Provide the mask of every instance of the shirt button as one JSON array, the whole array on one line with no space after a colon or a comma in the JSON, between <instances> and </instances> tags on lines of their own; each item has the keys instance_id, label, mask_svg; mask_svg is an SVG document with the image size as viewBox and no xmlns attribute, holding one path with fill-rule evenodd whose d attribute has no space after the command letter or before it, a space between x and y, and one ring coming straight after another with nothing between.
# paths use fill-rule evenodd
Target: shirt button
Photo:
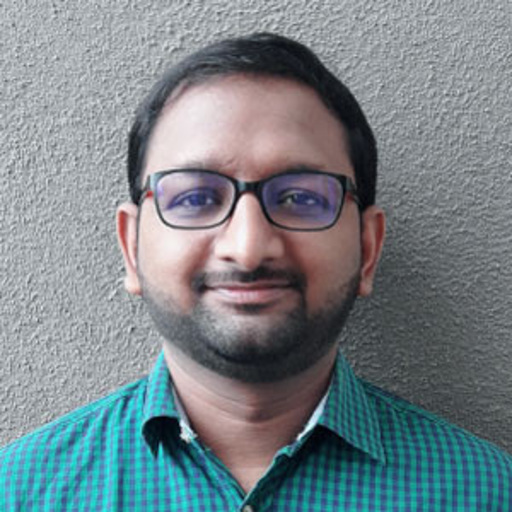
<instances>
[{"instance_id":1,"label":"shirt button","mask_svg":"<svg viewBox=\"0 0 512 512\"><path fill-rule=\"evenodd\" d=\"M242 510L242 512L256 512L254 508L250 505L245 505Z\"/></svg>"}]
</instances>

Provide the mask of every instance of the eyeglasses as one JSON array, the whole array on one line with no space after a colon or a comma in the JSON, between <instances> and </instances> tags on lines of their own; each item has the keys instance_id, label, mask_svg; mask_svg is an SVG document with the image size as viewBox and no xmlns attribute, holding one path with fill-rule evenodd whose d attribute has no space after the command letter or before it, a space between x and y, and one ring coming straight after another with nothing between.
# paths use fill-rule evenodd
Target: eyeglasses
<instances>
[{"instance_id":1,"label":"eyeglasses","mask_svg":"<svg viewBox=\"0 0 512 512\"><path fill-rule=\"evenodd\" d=\"M225 222L232 214L241 195L246 192L253 193L258 199L263 212L270 223L283 229L299 231L315 231L327 229L335 224L340 215L346 194L350 193L355 202L359 204L354 183L347 176L314 170L289 171L273 175L263 180L247 182L237 180L214 171L198 169L163 170L150 175L142 192L141 202L149 194L153 195L158 214L163 223L171 227L181 229L201 229L212 228Z\"/></svg>"}]
</instances>

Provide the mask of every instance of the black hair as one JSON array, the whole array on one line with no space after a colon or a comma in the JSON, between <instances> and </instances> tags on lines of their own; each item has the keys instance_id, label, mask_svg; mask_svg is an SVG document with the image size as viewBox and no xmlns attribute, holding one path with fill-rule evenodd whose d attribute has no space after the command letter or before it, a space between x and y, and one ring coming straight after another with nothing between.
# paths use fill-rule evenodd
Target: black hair
<instances>
[{"instance_id":1,"label":"black hair","mask_svg":"<svg viewBox=\"0 0 512 512\"><path fill-rule=\"evenodd\" d=\"M377 150L374 135L357 101L347 87L327 69L315 54L303 44L279 35L268 33L257 33L248 36L223 40L200 49L169 69L154 86L136 111L136 116L129 135L128 172L131 199L135 204L139 203L141 195L141 181L150 138L159 116L171 95L180 88L204 82L214 77L242 74L286 78L308 86L315 90L325 105L343 125L347 133L350 159L354 169L361 210L374 204L377 172Z\"/></svg>"}]
</instances>

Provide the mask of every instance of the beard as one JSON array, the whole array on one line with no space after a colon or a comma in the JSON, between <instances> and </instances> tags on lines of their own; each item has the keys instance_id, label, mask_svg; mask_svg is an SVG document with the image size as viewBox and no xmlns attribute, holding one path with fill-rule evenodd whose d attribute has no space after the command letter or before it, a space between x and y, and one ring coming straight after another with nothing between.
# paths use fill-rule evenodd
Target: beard
<instances>
[{"instance_id":1,"label":"beard","mask_svg":"<svg viewBox=\"0 0 512 512\"><path fill-rule=\"evenodd\" d=\"M358 271L330 294L321 310L308 315L305 295L306 284L304 276L296 273L261 267L252 272L231 272L212 274L201 274L195 277L191 285L199 299L190 314L179 313L173 300L152 286L140 275L143 299L158 331L169 344L202 366L220 375L243 382L260 383L276 382L301 373L315 364L335 345L356 299L360 279ZM262 309L256 306L241 306L237 308L239 314L231 314L211 309L201 302L201 295L209 282L256 282L261 279L286 279L299 295L298 305L271 322Z\"/></svg>"}]
</instances>

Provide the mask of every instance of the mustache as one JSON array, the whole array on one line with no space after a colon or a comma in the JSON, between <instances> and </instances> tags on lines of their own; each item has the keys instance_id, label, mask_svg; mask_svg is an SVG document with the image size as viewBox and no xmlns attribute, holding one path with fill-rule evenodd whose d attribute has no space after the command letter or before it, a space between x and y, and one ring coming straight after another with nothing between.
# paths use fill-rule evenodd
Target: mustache
<instances>
[{"instance_id":1,"label":"mustache","mask_svg":"<svg viewBox=\"0 0 512 512\"><path fill-rule=\"evenodd\" d=\"M192 279L192 289L197 292L201 292L209 288L221 285L227 283L253 283L261 280L285 282L287 286L294 288L302 292L306 289L306 281L305 277L302 273L291 270L283 269L273 269L265 266L261 266L252 271L247 271L233 270L222 272L201 272L195 275Z\"/></svg>"}]
</instances>

